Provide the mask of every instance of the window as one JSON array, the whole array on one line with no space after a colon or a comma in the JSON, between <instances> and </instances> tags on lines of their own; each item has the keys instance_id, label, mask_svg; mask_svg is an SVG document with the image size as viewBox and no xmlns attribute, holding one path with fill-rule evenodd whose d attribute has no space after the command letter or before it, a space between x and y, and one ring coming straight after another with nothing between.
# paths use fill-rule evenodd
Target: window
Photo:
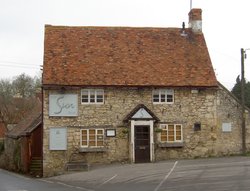
<instances>
[{"instance_id":1,"label":"window","mask_svg":"<svg viewBox=\"0 0 250 191\"><path fill-rule=\"evenodd\" d=\"M104 90L100 89L82 89L81 94L81 103L84 104L103 104L104 102Z\"/></svg>"},{"instance_id":2,"label":"window","mask_svg":"<svg viewBox=\"0 0 250 191\"><path fill-rule=\"evenodd\" d=\"M81 132L81 147L103 147L104 145L104 129L82 129Z\"/></svg>"},{"instance_id":3,"label":"window","mask_svg":"<svg viewBox=\"0 0 250 191\"><path fill-rule=\"evenodd\" d=\"M168 89L161 89L159 90L153 90L153 103L173 103L174 101L174 90Z\"/></svg>"},{"instance_id":4,"label":"window","mask_svg":"<svg viewBox=\"0 0 250 191\"><path fill-rule=\"evenodd\" d=\"M160 141L163 142L182 142L183 138L182 137L182 125L178 124L161 124L160 127L162 129L161 134Z\"/></svg>"},{"instance_id":5,"label":"window","mask_svg":"<svg viewBox=\"0 0 250 191\"><path fill-rule=\"evenodd\" d=\"M201 123L197 123L199 122L195 123L194 124L194 131L201 131Z\"/></svg>"}]
</instances>

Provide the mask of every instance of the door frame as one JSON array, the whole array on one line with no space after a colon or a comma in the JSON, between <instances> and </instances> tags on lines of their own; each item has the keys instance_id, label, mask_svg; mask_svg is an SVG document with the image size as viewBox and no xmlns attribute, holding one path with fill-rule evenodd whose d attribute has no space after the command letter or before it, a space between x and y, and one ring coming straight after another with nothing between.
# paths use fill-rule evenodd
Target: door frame
<instances>
[{"instance_id":1,"label":"door frame","mask_svg":"<svg viewBox=\"0 0 250 191\"><path fill-rule=\"evenodd\" d=\"M153 129L154 121L152 120L141 120L137 121L135 120L131 120L131 128L130 145L131 160L134 164L135 162L135 141L134 143L135 137L135 126L149 126L150 132L150 137L149 135L150 143L150 162L153 162L154 160L154 138Z\"/></svg>"}]
</instances>

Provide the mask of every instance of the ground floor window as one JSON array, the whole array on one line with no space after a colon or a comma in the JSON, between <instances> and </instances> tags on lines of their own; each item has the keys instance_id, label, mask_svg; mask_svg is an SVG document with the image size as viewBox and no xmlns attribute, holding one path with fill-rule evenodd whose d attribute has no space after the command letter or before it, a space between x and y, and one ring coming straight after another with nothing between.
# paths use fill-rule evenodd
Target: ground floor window
<instances>
[{"instance_id":1,"label":"ground floor window","mask_svg":"<svg viewBox=\"0 0 250 191\"><path fill-rule=\"evenodd\" d=\"M103 147L104 145L104 129L81 129L81 147Z\"/></svg>"},{"instance_id":2,"label":"ground floor window","mask_svg":"<svg viewBox=\"0 0 250 191\"><path fill-rule=\"evenodd\" d=\"M163 142L181 142L183 141L183 137L182 126L181 124L161 124L160 127L162 131L161 132L160 141Z\"/></svg>"}]
</instances>

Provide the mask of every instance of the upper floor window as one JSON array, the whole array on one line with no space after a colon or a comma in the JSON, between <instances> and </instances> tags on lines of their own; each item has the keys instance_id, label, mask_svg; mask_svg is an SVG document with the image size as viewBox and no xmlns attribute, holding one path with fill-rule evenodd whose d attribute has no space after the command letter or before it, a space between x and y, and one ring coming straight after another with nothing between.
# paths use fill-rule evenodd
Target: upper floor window
<instances>
[{"instance_id":1,"label":"upper floor window","mask_svg":"<svg viewBox=\"0 0 250 191\"><path fill-rule=\"evenodd\" d=\"M160 141L163 142L170 142L168 143L175 142L182 142L183 139L182 134L183 134L182 131L182 125L180 124L161 124L160 127L162 129Z\"/></svg>"},{"instance_id":2,"label":"upper floor window","mask_svg":"<svg viewBox=\"0 0 250 191\"><path fill-rule=\"evenodd\" d=\"M81 92L81 103L84 104L103 104L104 102L104 90L102 89L82 89Z\"/></svg>"},{"instance_id":3,"label":"upper floor window","mask_svg":"<svg viewBox=\"0 0 250 191\"><path fill-rule=\"evenodd\" d=\"M159 89L157 90L153 90L153 103L173 103L174 101L174 90L170 89Z\"/></svg>"}]
</instances>

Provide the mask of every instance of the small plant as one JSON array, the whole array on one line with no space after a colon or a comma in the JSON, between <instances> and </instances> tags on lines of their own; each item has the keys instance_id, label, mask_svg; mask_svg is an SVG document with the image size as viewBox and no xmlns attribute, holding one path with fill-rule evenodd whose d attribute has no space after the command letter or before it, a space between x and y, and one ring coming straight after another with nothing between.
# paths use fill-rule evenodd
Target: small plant
<instances>
[{"instance_id":1,"label":"small plant","mask_svg":"<svg viewBox=\"0 0 250 191\"><path fill-rule=\"evenodd\" d=\"M123 129L122 132L124 134L128 134L129 133L129 129L127 128L125 129Z\"/></svg>"},{"instance_id":2,"label":"small plant","mask_svg":"<svg viewBox=\"0 0 250 191\"><path fill-rule=\"evenodd\" d=\"M20 145L15 145L14 152L13 151L13 156L15 168L16 171L20 171L20 167L21 157L21 150Z\"/></svg>"},{"instance_id":3,"label":"small plant","mask_svg":"<svg viewBox=\"0 0 250 191\"><path fill-rule=\"evenodd\" d=\"M154 131L157 133L161 133L162 131L163 130L159 128L155 128Z\"/></svg>"},{"instance_id":4,"label":"small plant","mask_svg":"<svg viewBox=\"0 0 250 191\"><path fill-rule=\"evenodd\" d=\"M250 157L250 152L247 152L245 155L245 156Z\"/></svg>"}]
</instances>

